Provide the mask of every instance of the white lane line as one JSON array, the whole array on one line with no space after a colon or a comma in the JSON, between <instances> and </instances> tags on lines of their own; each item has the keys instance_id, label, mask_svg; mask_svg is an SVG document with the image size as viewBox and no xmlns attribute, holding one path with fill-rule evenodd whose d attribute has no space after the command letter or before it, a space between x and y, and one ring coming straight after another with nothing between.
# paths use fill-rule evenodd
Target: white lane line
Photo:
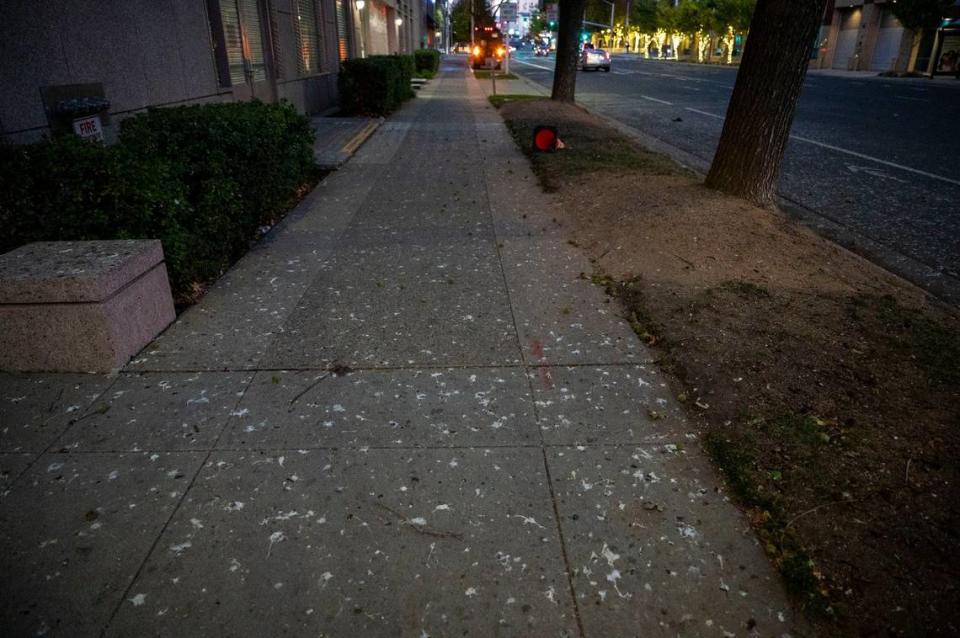
<instances>
[{"instance_id":1,"label":"white lane line","mask_svg":"<svg viewBox=\"0 0 960 638\"><path fill-rule=\"evenodd\" d=\"M828 144L800 136L796 135L790 135L791 139L810 144L841 153L887 166L933 179L954 185L960 186L960 181L899 164L833 145ZM685 107L685 110L721 120L725 119L724 117L696 109Z\"/></svg>"},{"instance_id":2,"label":"white lane line","mask_svg":"<svg viewBox=\"0 0 960 638\"><path fill-rule=\"evenodd\" d=\"M791 139L808 143L841 153L867 160L887 166L916 174L958 186L960 186L960 180L956 180L913 168L860 153L795 135L790 135Z\"/></svg>"},{"instance_id":3,"label":"white lane line","mask_svg":"<svg viewBox=\"0 0 960 638\"><path fill-rule=\"evenodd\" d=\"M522 61L518 59L512 60L516 63L521 64L528 66L553 72L554 70L553 68L535 64L528 62Z\"/></svg>"},{"instance_id":4,"label":"white lane line","mask_svg":"<svg viewBox=\"0 0 960 638\"><path fill-rule=\"evenodd\" d=\"M674 103L663 100L641 94L639 97L646 100L666 105L672 105Z\"/></svg>"},{"instance_id":5,"label":"white lane line","mask_svg":"<svg viewBox=\"0 0 960 638\"><path fill-rule=\"evenodd\" d=\"M692 108L688 107L685 107L685 110L696 113L706 116L711 117L722 120L726 119L725 117L717 115L707 112Z\"/></svg>"}]
</instances>

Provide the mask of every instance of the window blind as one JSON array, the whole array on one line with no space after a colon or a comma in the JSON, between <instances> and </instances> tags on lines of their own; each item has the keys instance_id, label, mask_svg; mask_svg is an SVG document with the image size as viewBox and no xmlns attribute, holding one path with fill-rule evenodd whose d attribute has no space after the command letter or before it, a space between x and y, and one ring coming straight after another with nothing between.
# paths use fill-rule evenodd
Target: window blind
<instances>
[{"instance_id":1,"label":"window blind","mask_svg":"<svg viewBox=\"0 0 960 638\"><path fill-rule=\"evenodd\" d=\"M348 41L347 20L346 13L347 9L345 0L335 0L337 26L338 40L338 52L339 60L343 61L347 59L349 54L348 49Z\"/></svg>"},{"instance_id":2,"label":"window blind","mask_svg":"<svg viewBox=\"0 0 960 638\"><path fill-rule=\"evenodd\" d=\"M298 66L301 74L311 74L319 71L319 54L320 48L316 7L315 0L296 0L296 15L299 44Z\"/></svg>"},{"instance_id":3,"label":"window blind","mask_svg":"<svg viewBox=\"0 0 960 638\"><path fill-rule=\"evenodd\" d=\"M266 68L264 54L261 23L257 0L237 0L237 7L239 12L243 38L243 49L244 57L247 61L252 79L255 82L266 80Z\"/></svg>"}]
</instances>

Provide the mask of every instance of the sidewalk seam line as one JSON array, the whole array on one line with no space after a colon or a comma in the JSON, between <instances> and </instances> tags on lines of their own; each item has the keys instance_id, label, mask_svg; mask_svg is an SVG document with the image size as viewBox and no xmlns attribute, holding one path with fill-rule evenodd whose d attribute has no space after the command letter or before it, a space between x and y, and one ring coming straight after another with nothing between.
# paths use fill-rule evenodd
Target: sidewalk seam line
<instances>
[{"instance_id":1,"label":"sidewalk seam line","mask_svg":"<svg viewBox=\"0 0 960 638\"><path fill-rule=\"evenodd\" d=\"M425 450L479 450L522 449L573 449L578 448L597 449L633 447L662 443L662 440L643 440L611 443L585 443L581 442L561 443L526 443L459 445L399 445L395 446L385 445L254 445L247 447L237 446L194 449L165 449L157 448L94 450L77 450L62 452L51 452L48 454L71 455L103 455L157 453L175 455L221 452L280 452L289 453L301 450L362 452L371 450L384 451Z\"/></svg>"},{"instance_id":2,"label":"sidewalk seam line","mask_svg":"<svg viewBox=\"0 0 960 638\"><path fill-rule=\"evenodd\" d=\"M354 372L421 371L426 370L520 369L531 367L544 368L607 367L619 367L657 365L654 359L643 358L634 361L547 363L543 362L491 364L436 364L389 366L351 366ZM124 375L153 374L179 374L249 372L321 372L328 371L328 367L286 367L224 368L149 368L120 371Z\"/></svg>"},{"instance_id":3,"label":"sidewalk seam line","mask_svg":"<svg viewBox=\"0 0 960 638\"><path fill-rule=\"evenodd\" d=\"M216 447L230 423L231 419L229 415L220 429L212 447L207 452L176 504L151 545L141 561L139 566L123 592L116 606L99 633L100 638L104 638L108 629L118 614L124 602L143 571L150 557L154 552L172 520L178 512L190 491L212 455L217 451ZM256 374L251 374L243 390L236 399L231 411L235 411L256 378Z\"/></svg>"},{"instance_id":4,"label":"sidewalk seam line","mask_svg":"<svg viewBox=\"0 0 960 638\"><path fill-rule=\"evenodd\" d=\"M540 450L542 455L548 487L550 495L563 559L570 593L573 604L574 615L581 637L586 638L586 633L584 629L579 609L579 604L576 597L576 592L573 580L573 572L571 567L567 550L565 538L562 528L559 510L554 489L545 447L541 446Z\"/></svg>"},{"instance_id":5,"label":"sidewalk seam line","mask_svg":"<svg viewBox=\"0 0 960 638\"><path fill-rule=\"evenodd\" d=\"M574 617L581 638L586 638L572 577L573 576L560 519L558 507L546 454L545 442L540 424L540 418L536 403L533 382L529 373L525 373L532 403L534 423L537 430L540 442L539 446L544 464L545 475L559 541L560 549L572 604ZM487 201L487 208L494 237L494 245L508 303L514 325L518 346L520 351L521 361L526 361L526 354L521 341L510 289L503 263L502 253L495 223L493 217L490 193L490 181L485 169L484 174L485 193ZM506 126L501 116L499 124L502 133ZM532 362L524 368L531 368L535 366ZM474 117L474 124L478 123Z\"/></svg>"},{"instance_id":6,"label":"sidewalk seam line","mask_svg":"<svg viewBox=\"0 0 960 638\"><path fill-rule=\"evenodd\" d=\"M87 405L84 410L74 419L69 420L57 436L53 438L49 444L31 460L17 476L13 480L8 483L2 492L9 493L26 474L38 463L42 456L51 452L52 448L63 439L84 414L111 389L120 377L118 372L114 377ZM54 417L52 416L42 423L41 427ZM13 455L17 452L11 452Z\"/></svg>"}]
</instances>

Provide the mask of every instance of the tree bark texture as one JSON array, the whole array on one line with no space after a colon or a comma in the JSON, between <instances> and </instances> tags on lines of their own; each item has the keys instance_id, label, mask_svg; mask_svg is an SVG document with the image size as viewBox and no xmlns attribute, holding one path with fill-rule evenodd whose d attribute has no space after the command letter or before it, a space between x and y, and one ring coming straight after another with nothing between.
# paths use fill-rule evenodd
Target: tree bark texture
<instances>
[{"instance_id":1,"label":"tree bark texture","mask_svg":"<svg viewBox=\"0 0 960 638\"><path fill-rule=\"evenodd\" d=\"M708 187L741 197L763 206L770 206L774 203L776 185L788 140L796 106L807 70L815 38L827 0L758 0L733 93L728 107L721 138L706 181Z\"/></svg>"},{"instance_id":2,"label":"tree bark texture","mask_svg":"<svg viewBox=\"0 0 960 638\"><path fill-rule=\"evenodd\" d=\"M555 70L551 98L558 101L573 103L575 99L575 87L577 75L577 65L579 53L579 35L585 8L586 0L559 0L558 5L559 17Z\"/></svg>"}]
</instances>

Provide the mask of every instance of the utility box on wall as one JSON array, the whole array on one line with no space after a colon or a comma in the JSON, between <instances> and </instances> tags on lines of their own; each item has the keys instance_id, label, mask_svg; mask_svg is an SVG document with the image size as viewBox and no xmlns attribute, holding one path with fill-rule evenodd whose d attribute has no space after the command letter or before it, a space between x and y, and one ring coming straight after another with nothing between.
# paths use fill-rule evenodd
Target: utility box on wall
<instances>
[{"instance_id":1,"label":"utility box on wall","mask_svg":"<svg viewBox=\"0 0 960 638\"><path fill-rule=\"evenodd\" d=\"M103 85L99 83L59 85L42 87L41 92L48 121L53 133L73 133L83 138L103 142L105 138L104 130L110 123L109 114L110 102L105 98Z\"/></svg>"}]
</instances>

